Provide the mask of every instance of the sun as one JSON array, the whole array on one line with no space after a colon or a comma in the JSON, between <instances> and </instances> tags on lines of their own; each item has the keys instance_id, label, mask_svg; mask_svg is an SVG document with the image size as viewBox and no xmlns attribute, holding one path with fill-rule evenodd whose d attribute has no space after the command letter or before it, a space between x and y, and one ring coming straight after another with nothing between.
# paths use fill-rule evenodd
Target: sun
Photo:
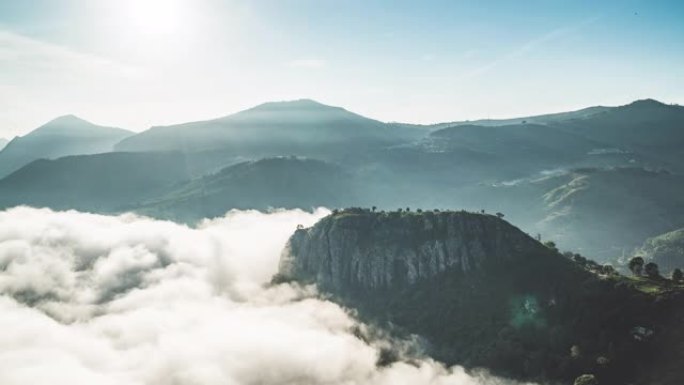
<instances>
[{"instance_id":1,"label":"sun","mask_svg":"<svg viewBox=\"0 0 684 385\"><path fill-rule=\"evenodd\" d=\"M139 33L153 35L170 35L182 29L186 21L185 18L189 1L185 0L122 0L124 8L128 26Z\"/></svg>"}]
</instances>

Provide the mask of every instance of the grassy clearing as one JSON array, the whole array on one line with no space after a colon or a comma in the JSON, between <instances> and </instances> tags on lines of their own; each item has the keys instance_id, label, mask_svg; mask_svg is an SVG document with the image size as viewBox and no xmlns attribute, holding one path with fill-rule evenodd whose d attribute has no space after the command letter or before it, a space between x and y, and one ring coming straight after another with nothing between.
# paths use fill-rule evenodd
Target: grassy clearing
<instances>
[{"instance_id":1,"label":"grassy clearing","mask_svg":"<svg viewBox=\"0 0 684 385\"><path fill-rule=\"evenodd\" d=\"M655 279L646 277L624 276L623 275L611 277L617 282L625 283L642 292L647 294L658 295L669 293L671 292L684 291L684 283L675 283L671 280L663 278Z\"/></svg>"}]
</instances>

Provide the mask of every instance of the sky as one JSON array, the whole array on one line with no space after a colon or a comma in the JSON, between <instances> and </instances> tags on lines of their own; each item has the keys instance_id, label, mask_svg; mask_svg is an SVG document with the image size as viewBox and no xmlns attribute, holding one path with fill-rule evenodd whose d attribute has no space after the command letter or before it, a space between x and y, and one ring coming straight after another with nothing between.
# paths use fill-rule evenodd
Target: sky
<instances>
[{"instance_id":1,"label":"sky","mask_svg":"<svg viewBox=\"0 0 684 385\"><path fill-rule=\"evenodd\" d=\"M569 110L594 105L621 105L640 98L653 98L669 103L684 103L684 2L677 0L568 1L564 0L434 0L416 1L394 0L100 0L0 0L0 138L21 135L60 115L74 114L95 123L140 131L155 125L165 125L220 117L268 101L310 98L381 120L424 123L485 118L503 118Z\"/></svg>"}]
</instances>

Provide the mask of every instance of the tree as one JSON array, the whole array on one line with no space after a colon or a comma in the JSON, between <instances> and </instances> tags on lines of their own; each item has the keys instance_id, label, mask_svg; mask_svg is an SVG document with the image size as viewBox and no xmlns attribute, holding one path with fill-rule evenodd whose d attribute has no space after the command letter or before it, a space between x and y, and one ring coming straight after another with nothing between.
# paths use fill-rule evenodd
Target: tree
<instances>
[{"instance_id":1,"label":"tree","mask_svg":"<svg viewBox=\"0 0 684 385\"><path fill-rule=\"evenodd\" d=\"M614 267L610 264L604 264L602 267L602 273L606 275L615 275L616 273L616 271Z\"/></svg>"},{"instance_id":2,"label":"tree","mask_svg":"<svg viewBox=\"0 0 684 385\"><path fill-rule=\"evenodd\" d=\"M558 251L557 247L555 243L556 242L551 241L547 241L543 243L543 244L550 249L555 250L553 251Z\"/></svg>"},{"instance_id":3,"label":"tree","mask_svg":"<svg viewBox=\"0 0 684 385\"><path fill-rule=\"evenodd\" d=\"M377 208L376 206L372 206L372 212L375 212Z\"/></svg>"},{"instance_id":4,"label":"tree","mask_svg":"<svg viewBox=\"0 0 684 385\"><path fill-rule=\"evenodd\" d=\"M644 259L641 257L634 257L630 259L628 263L628 267L635 277L636 276L641 276L643 271L644 265Z\"/></svg>"},{"instance_id":5,"label":"tree","mask_svg":"<svg viewBox=\"0 0 684 385\"><path fill-rule=\"evenodd\" d=\"M406 207L405 211L408 212L410 212L410 207Z\"/></svg>"},{"instance_id":6,"label":"tree","mask_svg":"<svg viewBox=\"0 0 684 385\"><path fill-rule=\"evenodd\" d=\"M575 253L572 259L576 262L580 264L585 265L587 262L587 258L583 257L581 254L577 253Z\"/></svg>"},{"instance_id":7,"label":"tree","mask_svg":"<svg viewBox=\"0 0 684 385\"><path fill-rule=\"evenodd\" d=\"M680 283L684 277L684 275L681 269L680 268L676 268L672 271L671 275L671 279L676 283Z\"/></svg>"},{"instance_id":8,"label":"tree","mask_svg":"<svg viewBox=\"0 0 684 385\"><path fill-rule=\"evenodd\" d=\"M644 271L649 278L656 278L660 277L658 265L654 262L650 262L644 266Z\"/></svg>"}]
</instances>

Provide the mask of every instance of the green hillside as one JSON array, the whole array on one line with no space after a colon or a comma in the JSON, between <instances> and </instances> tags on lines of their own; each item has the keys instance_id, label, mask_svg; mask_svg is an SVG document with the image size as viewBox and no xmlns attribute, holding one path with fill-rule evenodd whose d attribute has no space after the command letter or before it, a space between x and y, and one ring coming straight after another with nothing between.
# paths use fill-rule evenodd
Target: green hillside
<instances>
[{"instance_id":1,"label":"green hillside","mask_svg":"<svg viewBox=\"0 0 684 385\"><path fill-rule=\"evenodd\" d=\"M278 157L240 163L223 169L217 173L194 179L142 204L136 211L156 216L192 221L207 217L221 216L231 209L253 209L266 210L272 208L296 208L311 209L315 207L334 207L346 204L356 199L355 185L351 176L338 166L317 160L293 157Z\"/></svg>"},{"instance_id":2,"label":"green hillside","mask_svg":"<svg viewBox=\"0 0 684 385\"><path fill-rule=\"evenodd\" d=\"M0 204L3 208L18 205L27 205L57 209L75 209L84 211L107 212L117 211L134 202L143 200L166 191L175 184L188 179L184 158L181 153L109 153L105 154L63 157L56 160L37 160L15 172L0 181Z\"/></svg>"},{"instance_id":3,"label":"green hillside","mask_svg":"<svg viewBox=\"0 0 684 385\"><path fill-rule=\"evenodd\" d=\"M635 279L618 275L612 270L573 254L561 255L553 245L543 246L497 216L460 212L382 212L353 208L334 213L308 229L297 230L286 247L277 280L295 279L305 283L314 282L335 300L356 309L364 320L405 337L422 338L428 355L449 365L458 364L471 368L485 367L499 375L544 383L568 384L584 373L593 373L601 384L645 384L682 382L684 377L671 356L681 356L682 340L673 338L682 333L674 320L684 315L684 288L664 280L643 278ZM439 271L430 270L434 262L446 264ZM386 280L387 284L377 286L375 277ZM414 282L398 278L416 275ZM392 362L392 352L388 351L385 360Z\"/></svg>"}]
</instances>

